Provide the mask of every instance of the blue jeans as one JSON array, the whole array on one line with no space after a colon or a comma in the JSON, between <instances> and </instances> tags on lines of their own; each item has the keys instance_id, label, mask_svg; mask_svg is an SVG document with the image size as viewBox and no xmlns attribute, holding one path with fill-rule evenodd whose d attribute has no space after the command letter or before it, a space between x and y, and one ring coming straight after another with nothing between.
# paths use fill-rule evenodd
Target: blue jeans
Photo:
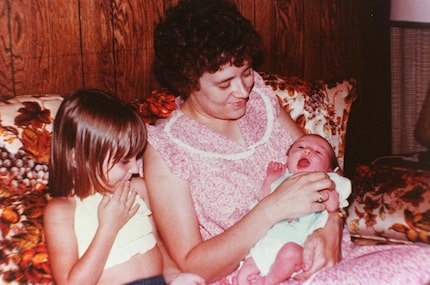
<instances>
[{"instance_id":1,"label":"blue jeans","mask_svg":"<svg viewBox=\"0 0 430 285\"><path fill-rule=\"evenodd\" d=\"M167 285L162 275L158 275L156 276L144 279L142 279L130 282L131 283L127 283L124 285Z\"/></svg>"}]
</instances>

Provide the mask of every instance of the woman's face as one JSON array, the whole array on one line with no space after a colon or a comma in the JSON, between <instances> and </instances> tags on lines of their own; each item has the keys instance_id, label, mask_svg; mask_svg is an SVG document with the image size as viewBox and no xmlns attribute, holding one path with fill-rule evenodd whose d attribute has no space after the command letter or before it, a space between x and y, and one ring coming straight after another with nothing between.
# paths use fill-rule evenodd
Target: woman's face
<instances>
[{"instance_id":1,"label":"woman's face","mask_svg":"<svg viewBox=\"0 0 430 285\"><path fill-rule=\"evenodd\" d=\"M243 66L239 67L229 64L222 66L217 72L213 73L207 72L203 73L199 81L200 89L192 93L186 102L192 108L192 112L197 113L198 116L202 116L208 119L214 118L224 120L235 120L240 118L246 113L246 106L250 92L254 84L253 70L247 61Z\"/></svg>"}]
</instances>

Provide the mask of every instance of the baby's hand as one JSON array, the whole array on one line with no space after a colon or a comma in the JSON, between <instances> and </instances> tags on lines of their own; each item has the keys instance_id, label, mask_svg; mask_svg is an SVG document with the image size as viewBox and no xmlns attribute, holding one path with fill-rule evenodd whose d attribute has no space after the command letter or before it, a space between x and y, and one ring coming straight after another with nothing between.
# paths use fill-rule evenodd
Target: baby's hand
<instances>
[{"instance_id":1,"label":"baby's hand","mask_svg":"<svg viewBox=\"0 0 430 285\"><path fill-rule=\"evenodd\" d=\"M180 273L168 284L171 285L206 285L206 283L204 279L198 275L190 273Z\"/></svg>"},{"instance_id":2,"label":"baby's hand","mask_svg":"<svg viewBox=\"0 0 430 285\"><path fill-rule=\"evenodd\" d=\"M105 194L100 203L98 207L98 213L99 225L101 226L105 225L111 228L111 230L119 231L127 222L131 217L135 215L140 205L134 205L135 200L137 195L136 191L130 189L130 181L123 181L113 194Z\"/></svg>"},{"instance_id":3,"label":"baby's hand","mask_svg":"<svg viewBox=\"0 0 430 285\"><path fill-rule=\"evenodd\" d=\"M267 167L266 174L266 179L269 179L273 181L280 177L285 171L286 167L287 166L283 164L278 162L271 161L268 165Z\"/></svg>"}]
</instances>

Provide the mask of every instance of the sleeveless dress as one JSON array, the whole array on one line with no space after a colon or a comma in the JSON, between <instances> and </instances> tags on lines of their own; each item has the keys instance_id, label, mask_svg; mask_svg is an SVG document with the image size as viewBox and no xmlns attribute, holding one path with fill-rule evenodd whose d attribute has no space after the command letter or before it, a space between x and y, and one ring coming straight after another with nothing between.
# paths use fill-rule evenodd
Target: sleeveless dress
<instances>
[{"instance_id":1,"label":"sleeveless dress","mask_svg":"<svg viewBox=\"0 0 430 285\"><path fill-rule=\"evenodd\" d=\"M245 147L213 131L202 124L188 117L181 112L179 99L177 108L168 119L159 120L155 126L148 126L148 141L161 156L171 173L189 182L191 194L199 224L201 234L204 241L223 232L243 217L253 205L262 198L261 187L266 174L267 165L271 161L286 163L286 152L293 140L290 134L278 121L279 104L274 93L264 82L258 73L254 72L255 84L248 101L246 114L238 122L246 143ZM335 266L321 271L306 282L310 284L363 284L363 280L368 284L426 284L430 279L430 246L413 245L389 246L366 246L362 247L352 244L349 234L345 228L342 244L343 261ZM237 271L213 284L230 285ZM290 280L282 284L302 284L303 282ZM403 283L393 282L393 278Z\"/></svg>"},{"instance_id":2,"label":"sleeveless dress","mask_svg":"<svg viewBox=\"0 0 430 285\"><path fill-rule=\"evenodd\" d=\"M156 126L148 126L148 141L160 154L170 171L175 175L189 182L192 196L199 222L201 232L203 239L208 239L223 232L247 213L248 209L262 198L261 188L268 163L273 160L285 163L286 159L285 153L293 141L292 137L285 130L277 119L279 112L279 104L272 91L268 89L259 75L255 73L255 86L250 95L250 99L247 104L247 112L239 121L239 126L245 140L246 147L208 128L204 125L186 116L177 108L168 120L160 120Z\"/></svg>"},{"instance_id":3,"label":"sleeveless dress","mask_svg":"<svg viewBox=\"0 0 430 285\"><path fill-rule=\"evenodd\" d=\"M149 218L151 213L142 199L137 196L136 201L140 206L137 213L124 225L118 233L108 257L107 261L105 265L105 269L125 262L135 255L144 253L152 248L156 245L156 241L152 232L153 230ZM76 197L75 224L75 229L80 257L84 254L95 235L98 225L98 206L102 198L101 194L97 193L82 200Z\"/></svg>"}]
</instances>

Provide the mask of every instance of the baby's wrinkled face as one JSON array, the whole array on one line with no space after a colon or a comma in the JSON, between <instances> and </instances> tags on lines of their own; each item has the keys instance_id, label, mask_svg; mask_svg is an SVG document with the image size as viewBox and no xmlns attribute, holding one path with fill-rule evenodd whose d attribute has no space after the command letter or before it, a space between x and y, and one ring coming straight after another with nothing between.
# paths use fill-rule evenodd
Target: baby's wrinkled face
<instances>
[{"instance_id":1,"label":"baby's wrinkled face","mask_svg":"<svg viewBox=\"0 0 430 285\"><path fill-rule=\"evenodd\" d=\"M296 173L305 171L307 172L322 171L326 172L332 170L330 166L330 159L331 147L325 139L321 137L315 136L307 136L307 135L300 138L294 143L289 151L288 155L287 166L291 173Z\"/></svg>"}]
</instances>

